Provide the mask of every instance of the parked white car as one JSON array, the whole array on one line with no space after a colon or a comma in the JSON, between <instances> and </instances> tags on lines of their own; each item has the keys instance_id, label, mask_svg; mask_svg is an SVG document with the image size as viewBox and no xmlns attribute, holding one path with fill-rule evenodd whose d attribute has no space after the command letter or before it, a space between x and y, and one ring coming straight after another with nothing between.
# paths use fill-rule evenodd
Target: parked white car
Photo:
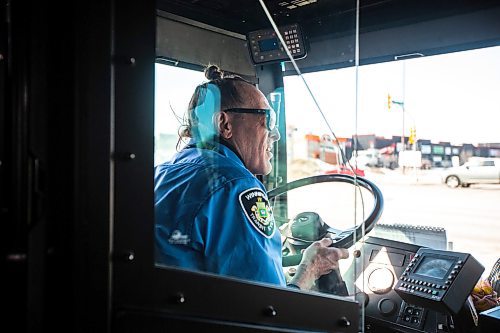
<instances>
[{"instance_id":1,"label":"parked white car","mask_svg":"<svg viewBox=\"0 0 500 333\"><path fill-rule=\"evenodd\" d=\"M380 153L378 149L369 149L367 150L357 150L359 151L353 153L353 155L350 160L350 163L354 166L355 161L357 161L357 165L363 167L377 167L381 166L381 158ZM357 152L357 157L356 155Z\"/></svg>"},{"instance_id":2,"label":"parked white car","mask_svg":"<svg viewBox=\"0 0 500 333\"><path fill-rule=\"evenodd\" d=\"M478 158L470 160L461 166L444 169L441 176L443 183L450 187L455 188L459 186L466 187L470 186L472 184L500 184L500 159L488 158Z\"/></svg>"}]
</instances>

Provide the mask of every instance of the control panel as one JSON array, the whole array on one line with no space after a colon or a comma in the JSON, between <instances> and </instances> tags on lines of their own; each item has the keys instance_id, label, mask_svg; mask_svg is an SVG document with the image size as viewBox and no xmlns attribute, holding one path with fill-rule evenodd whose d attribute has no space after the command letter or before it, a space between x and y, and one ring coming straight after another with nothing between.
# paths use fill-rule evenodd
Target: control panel
<instances>
[{"instance_id":1,"label":"control panel","mask_svg":"<svg viewBox=\"0 0 500 333\"><path fill-rule=\"evenodd\" d=\"M356 261L356 272L355 283L357 300L365 304L365 324L367 332L437 332L436 327L442 322L447 323L436 312L419 305L404 301L394 290L399 276L401 276L421 246L369 236L365 241L361 250L363 254ZM349 280L352 275L348 272L343 275L347 286L352 286L354 282Z\"/></svg>"},{"instance_id":2,"label":"control panel","mask_svg":"<svg viewBox=\"0 0 500 333\"><path fill-rule=\"evenodd\" d=\"M420 248L414 256L398 280L394 289L405 301L427 308L448 313L453 315L458 313L463 306L468 296L474 287L484 270L484 267L470 254L424 248Z\"/></svg>"},{"instance_id":3,"label":"control panel","mask_svg":"<svg viewBox=\"0 0 500 333\"><path fill-rule=\"evenodd\" d=\"M422 307L411 304L405 303L407 302L402 301L400 311L396 321L397 324L418 330L421 330L423 326L425 318L427 317L427 310Z\"/></svg>"},{"instance_id":4,"label":"control panel","mask_svg":"<svg viewBox=\"0 0 500 333\"><path fill-rule=\"evenodd\" d=\"M264 29L251 32L247 34L248 45L252 60L256 64L290 60L274 29ZM302 34L302 30L298 24L293 24L280 27L278 29L290 53L294 59L299 59L304 58L307 54L306 50L305 39Z\"/></svg>"}]
</instances>

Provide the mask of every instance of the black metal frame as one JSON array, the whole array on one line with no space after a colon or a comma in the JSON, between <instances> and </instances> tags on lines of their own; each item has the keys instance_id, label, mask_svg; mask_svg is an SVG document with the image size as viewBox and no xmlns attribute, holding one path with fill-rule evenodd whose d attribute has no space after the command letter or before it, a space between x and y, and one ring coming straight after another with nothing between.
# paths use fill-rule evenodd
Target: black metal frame
<instances>
[{"instance_id":1,"label":"black metal frame","mask_svg":"<svg viewBox=\"0 0 500 333\"><path fill-rule=\"evenodd\" d=\"M4 228L2 234L2 257L8 281L3 284L4 303L8 305L4 325L24 331L51 331L60 330L80 332L140 331L143 323L160 329L177 318L190 318L190 322L237 324L242 331L270 328L330 331L347 323L333 310L344 304L351 327L344 327L345 331L357 331L357 303L329 296L304 293L169 268L155 268L153 262L153 182L154 64L156 56L156 1L139 2L90 0L61 4L20 0L1 0L0 5L0 64L0 136L0 214ZM259 87L266 93L283 86L281 68L277 63L256 68ZM476 40L476 45L498 45L498 19L487 32L490 39ZM187 307L171 302L172 295L179 301L178 291L185 292ZM286 160L285 141L282 137L276 159ZM327 64L311 64L310 69L324 69ZM151 314L160 321L157 326L150 322ZM274 316L268 305L274 306L278 316ZM283 115L280 119L280 129L285 127ZM148 312L146 316L129 317Z\"/></svg>"}]
</instances>

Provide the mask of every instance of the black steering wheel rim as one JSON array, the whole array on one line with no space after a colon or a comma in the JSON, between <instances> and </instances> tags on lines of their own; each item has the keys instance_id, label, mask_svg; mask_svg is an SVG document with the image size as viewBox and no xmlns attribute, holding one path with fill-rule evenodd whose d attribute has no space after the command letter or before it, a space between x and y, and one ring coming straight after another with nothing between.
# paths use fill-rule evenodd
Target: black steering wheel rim
<instances>
[{"instance_id":1,"label":"black steering wheel rim","mask_svg":"<svg viewBox=\"0 0 500 333\"><path fill-rule=\"evenodd\" d=\"M363 177L340 174L330 174L326 175L320 175L312 176L296 180L278 187L268 192L268 198L271 202L276 197L294 189L313 184L329 182L342 182L351 184L357 186L359 185L367 190L373 195L374 203L372 210L367 218L360 225L347 229L337 236L333 241L332 246L339 248L349 248L371 231L382 215L384 204L383 196L379 188L372 182Z\"/></svg>"}]
</instances>

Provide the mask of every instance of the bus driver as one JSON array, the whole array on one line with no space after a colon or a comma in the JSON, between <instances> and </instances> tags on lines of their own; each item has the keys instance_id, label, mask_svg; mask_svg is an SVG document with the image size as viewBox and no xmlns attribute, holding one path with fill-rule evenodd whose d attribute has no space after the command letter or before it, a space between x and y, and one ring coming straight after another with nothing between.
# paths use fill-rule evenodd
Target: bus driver
<instances>
[{"instance_id":1,"label":"bus driver","mask_svg":"<svg viewBox=\"0 0 500 333\"><path fill-rule=\"evenodd\" d=\"M271 171L272 145L281 138L276 125L276 115L262 92L250 83L237 76L226 76L215 66L208 66L204 73L209 81L197 86L189 104L185 123L180 134L180 139L190 137L188 144L169 161L157 166L155 170L155 255L158 264L179 267L285 286L286 282L282 267L281 237L276 225L264 186L254 175L268 175ZM331 239L325 238L312 244L304 251L302 260L288 286L310 290L318 278L338 267L338 260L349 257L347 250L330 247Z\"/></svg>"}]
</instances>

